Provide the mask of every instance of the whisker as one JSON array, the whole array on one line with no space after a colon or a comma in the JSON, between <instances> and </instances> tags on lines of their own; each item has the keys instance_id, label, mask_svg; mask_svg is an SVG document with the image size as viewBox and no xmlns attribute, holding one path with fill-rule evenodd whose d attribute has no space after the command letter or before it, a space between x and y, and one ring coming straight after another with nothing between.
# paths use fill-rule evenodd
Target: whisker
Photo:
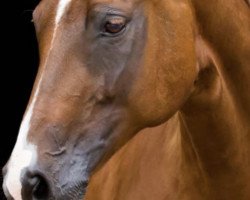
<instances>
[{"instance_id":1,"label":"whisker","mask_svg":"<svg viewBox=\"0 0 250 200\"><path fill-rule=\"evenodd\" d=\"M29 10L25 10L21 13L24 14L30 12L28 13L32 12L31 13L35 10L31 9Z\"/></svg>"}]
</instances>

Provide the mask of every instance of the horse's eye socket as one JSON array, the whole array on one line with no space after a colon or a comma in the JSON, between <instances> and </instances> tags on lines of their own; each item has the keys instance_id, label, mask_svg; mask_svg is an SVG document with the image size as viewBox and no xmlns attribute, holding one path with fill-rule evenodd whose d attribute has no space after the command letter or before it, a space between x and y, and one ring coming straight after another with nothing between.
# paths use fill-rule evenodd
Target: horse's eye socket
<instances>
[{"instance_id":1,"label":"horse's eye socket","mask_svg":"<svg viewBox=\"0 0 250 200\"><path fill-rule=\"evenodd\" d=\"M123 17L114 17L112 18L107 20L104 26L104 28L103 32L107 34L112 34L112 35L120 33L125 28L126 24L126 19Z\"/></svg>"}]
</instances>

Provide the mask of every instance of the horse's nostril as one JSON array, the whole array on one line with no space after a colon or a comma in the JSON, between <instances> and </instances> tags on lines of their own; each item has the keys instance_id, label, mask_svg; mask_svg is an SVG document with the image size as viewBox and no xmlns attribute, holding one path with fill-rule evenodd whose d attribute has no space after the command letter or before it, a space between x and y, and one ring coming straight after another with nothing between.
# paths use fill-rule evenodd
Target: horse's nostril
<instances>
[{"instance_id":1,"label":"horse's nostril","mask_svg":"<svg viewBox=\"0 0 250 200\"><path fill-rule=\"evenodd\" d=\"M37 177L33 177L36 179L34 183L35 183L32 191L32 194L35 199L46 199L44 198L48 197L48 192L49 194L47 182L42 178L44 177L38 176Z\"/></svg>"},{"instance_id":2,"label":"horse's nostril","mask_svg":"<svg viewBox=\"0 0 250 200\"><path fill-rule=\"evenodd\" d=\"M28 172L23 176L22 183L23 183L22 194L25 198L30 199L34 199L38 200L43 199L47 199L49 195L49 187L44 177L40 175L36 175L29 172Z\"/></svg>"}]
</instances>

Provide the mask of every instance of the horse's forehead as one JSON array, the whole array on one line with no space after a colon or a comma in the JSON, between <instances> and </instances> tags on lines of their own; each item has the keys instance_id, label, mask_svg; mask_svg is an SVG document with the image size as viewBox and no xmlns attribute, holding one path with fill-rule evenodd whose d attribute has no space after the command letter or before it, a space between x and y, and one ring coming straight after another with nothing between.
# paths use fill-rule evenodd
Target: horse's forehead
<instances>
[{"instance_id":1,"label":"horse's forehead","mask_svg":"<svg viewBox=\"0 0 250 200\"><path fill-rule=\"evenodd\" d=\"M59 1L56 14L56 18L55 19L57 25L60 21L66 9L72 2L72 0L59 0Z\"/></svg>"},{"instance_id":2,"label":"horse's forehead","mask_svg":"<svg viewBox=\"0 0 250 200\"><path fill-rule=\"evenodd\" d=\"M142 0L58 0L53 2L49 5L52 5L56 11L58 15L57 14L57 19L61 19L60 18L64 12L62 11L65 11L65 8L70 7L69 9L71 10L75 8L75 6L83 6L85 5L90 6L94 6L99 4L112 5L112 4L114 5L129 6L139 1L144 1ZM45 5L43 7L46 11L48 5L48 1L52 1L50 0L45 0L41 2ZM69 6L70 5L72 6Z\"/></svg>"}]
</instances>

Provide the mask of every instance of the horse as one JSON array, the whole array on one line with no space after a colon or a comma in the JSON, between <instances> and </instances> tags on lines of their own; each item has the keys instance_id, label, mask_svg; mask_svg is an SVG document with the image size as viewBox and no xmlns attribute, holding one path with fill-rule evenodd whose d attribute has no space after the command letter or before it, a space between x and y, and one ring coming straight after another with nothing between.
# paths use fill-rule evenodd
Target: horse
<instances>
[{"instance_id":1,"label":"horse","mask_svg":"<svg viewBox=\"0 0 250 200\"><path fill-rule=\"evenodd\" d=\"M40 65L34 88L21 125L16 144L8 162L3 170L4 178L3 188L7 199L22 200L36 199L105 200L187 200L228 199L246 200L250 199L250 29L250 12L249 1L242 0L100 0L42 0L34 11L33 16L40 52Z\"/></svg>"}]
</instances>

